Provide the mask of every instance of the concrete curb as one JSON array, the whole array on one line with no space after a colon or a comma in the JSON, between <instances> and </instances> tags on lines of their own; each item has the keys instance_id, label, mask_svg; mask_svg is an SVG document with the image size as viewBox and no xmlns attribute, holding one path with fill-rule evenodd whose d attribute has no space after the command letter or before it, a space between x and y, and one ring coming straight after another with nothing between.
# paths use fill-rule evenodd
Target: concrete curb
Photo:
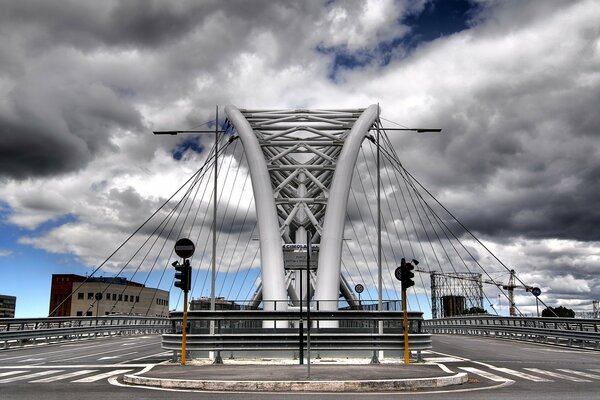
<instances>
[{"instance_id":1,"label":"concrete curb","mask_svg":"<svg viewBox=\"0 0 600 400\"><path fill-rule=\"evenodd\" d=\"M392 391L409 391L427 388L435 388L466 383L468 378L464 371L451 376L427 378L391 379L379 380L358 380L346 381L342 380L288 381L244 381L222 380L192 380L157 378L139 376L135 374L124 375L123 380L127 384L166 388L191 389L206 391L236 391L259 392L296 392L300 391L319 392L369 392Z\"/></svg>"}]
</instances>

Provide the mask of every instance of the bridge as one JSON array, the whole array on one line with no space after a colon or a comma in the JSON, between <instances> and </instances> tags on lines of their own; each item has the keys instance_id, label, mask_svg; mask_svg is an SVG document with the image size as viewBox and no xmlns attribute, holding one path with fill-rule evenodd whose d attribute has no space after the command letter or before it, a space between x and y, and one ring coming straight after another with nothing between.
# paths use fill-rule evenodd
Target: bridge
<instances>
[{"instance_id":1,"label":"bridge","mask_svg":"<svg viewBox=\"0 0 600 400\"><path fill-rule=\"evenodd\" d=\"M207 135L214 134L214 143L208 151L198 151L204 164L91 274L90 278L109 268L118 270L116 276L142 280L151 287L168 287L176 307L169 318L149 315L149 309L137 315L102 315L0 320L0 385L15 385L10 393L16 394L21 385L64 382L114 384L111 390L128 390L118 376L138 373L163 361L180 359L184 329L187 335L186 347L192 359L218 361L267 356L303 362L303 353L313 351L313 364L325 358L356 357L374 364L397 358L405 348L403 338L406 333L414 362L441 364L472 377L476 389L513 385L527 391L531 382L562 388L581 383L589 394L600 379L598 319L541 318L522 313L512 291L519 288L543 304L541 290L520 279L518 269L507 266L404 167L389 135L435 133L438 129L404 127L383 118L378 104L363 109L279 110L255 110L226 106L224 120L218 115L202 129L156 132L186 135L181 145L201 150L208 142ZM173 287L173 243L184 236L197 244L191 260L190 306L194 306L184 320L180 291ZM403 258L418 262L416 283L404 298L394 272ZM90 301L88 312L93 313L98 303L115 300L102 296L111 284ZM500 300L504 300L509 315L500 315ZM408 324L403 323L402 307L408 307ZM514 360L524 363L515 369ZM50 314L68 300L64 299Z\"/></svg>"}]
</instances>

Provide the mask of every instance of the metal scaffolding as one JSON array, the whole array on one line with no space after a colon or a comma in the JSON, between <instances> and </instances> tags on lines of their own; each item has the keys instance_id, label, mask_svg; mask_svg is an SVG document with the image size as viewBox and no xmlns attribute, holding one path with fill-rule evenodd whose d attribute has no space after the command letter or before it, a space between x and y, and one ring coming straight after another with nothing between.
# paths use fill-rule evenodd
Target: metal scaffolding
<instances>
[{"instance_id":1,"label":"metal scaffolding","mask_svg":"<svg viewBox=\"0 0 600 400\"><path fill-rule=\"evenodd\" d=\"M451 273L443 273L434 271L430 273L431 283L431 293L432 315L433 319L448 317L461 314L465 311L475 307L483 310L483 298L482 275L479 273L461 272Z\"/></svg>"}]
</instances>

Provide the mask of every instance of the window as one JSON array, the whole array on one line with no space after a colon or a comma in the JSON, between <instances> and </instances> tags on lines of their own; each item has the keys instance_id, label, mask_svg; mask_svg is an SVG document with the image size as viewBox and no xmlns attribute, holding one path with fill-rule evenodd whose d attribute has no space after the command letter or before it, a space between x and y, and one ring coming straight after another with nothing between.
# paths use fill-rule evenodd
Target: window
<instances>
[{"instance_id":1,"label":"window","mask_svg":"<svg viewBox=\"0 0 600 400\"><path fill-rule=\"evenodd\" d=\"M112 295L112 300L115 301L117 300L117 295L118 294L114 293Z\"/></svg>"},{"instance_id":2,"label":"window","mask_svg":"<svg viewBox=\"0 0 600 400\"><path fill-rule=\"evenodd\" d=\"M94 294L90 292L88 292L87 297L88 300L93 300L94 298Z\"/></svg>"},{"instance_id":3,"label":"window","mask_svg":"<svg viewBox=\"0 0 600 400\"><path fill-rule=\"evenodd\" d=\"M87 311L86 314L86 316L92 316L92 311Z\"/></svg>"},{"instance_id":4,"label":"window","mask_svg":"<svg viewBox=\"0 0 600 400\"><path fill-rule=\"evenodd\" d=\"M122 301L122 296L124 295L120 294L118 296L118 301Z\"/></svg>"},{"instance_id":5,"label":"window","mask_svg":"<svg viewBox=\"0 0 600 400\"><path fill-rule=\"evenodd\" d=\"M83 312L81 311L77 311L76 314L76 316L82 316L83 314Z\"/></svg>"},{"instance_id":6,"label":"window","mask_svg":"<svg viewBox=\"0 0 600 400\"><path fill-rule=\"evenodd\" d=\"M79 292L78 295L78 300L83 300L84 298L84 294L83 292Z\"/></svg>"},{"instance_id":7,"label":"window","mask_svg":"<svg viewBox=\"0 0 600 400\"><path fill-rule=\"evenodd\" d=\"M128 302L128 297L130 296L126 295L125 296L124 301L127 302Z\"/></svg>"},{"instance_id":8,"label":"window","mask_svg":"<svg viewBox=\"0 0 600 400\"><path fill-rule=\"evenodd\" d=\"M130 302L134 302L134 300L135 300L133 295L131 295L130 298Z\"/></svg>"},{"instance_id":9,"label":"window","mask_svg":"<svg viewBox=\"0 0 600 400\"><path fill-rule=\"evenodd\" d=\"M136 302L139 303L139 296L136 296Z\"/></svg>"}]
</instances>

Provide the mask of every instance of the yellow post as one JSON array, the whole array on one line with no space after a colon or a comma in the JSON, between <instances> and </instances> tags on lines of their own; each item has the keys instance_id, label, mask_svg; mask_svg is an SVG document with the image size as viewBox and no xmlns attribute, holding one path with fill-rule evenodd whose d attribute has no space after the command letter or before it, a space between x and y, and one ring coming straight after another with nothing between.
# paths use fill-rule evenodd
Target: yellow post
<instances>
[{"instance_id":1,"label":"yellow post","mask_svg":"<svg viewBox=\"0 0 600 400\"><path fill-rule=\"evenodd\" d=\"M406 291L403 287L402 292L402 296L403 318L404 342L404 358L405 364L409 364L410 360L409 353L410 355L409 346L408 326L407 307Z\"/></svg>"},{"instance_id":2,"label":"yellow post","mask_svg":"<svg viewBox=\"0 0 600 400\"><path fill-rule=\"evenodd\" d=\"M187 291L184 291L183 317L182 334L182 340L181 361L181 365L185 365L186 361L186 337L187 315Z\"/></svg>"}]
</instances>

